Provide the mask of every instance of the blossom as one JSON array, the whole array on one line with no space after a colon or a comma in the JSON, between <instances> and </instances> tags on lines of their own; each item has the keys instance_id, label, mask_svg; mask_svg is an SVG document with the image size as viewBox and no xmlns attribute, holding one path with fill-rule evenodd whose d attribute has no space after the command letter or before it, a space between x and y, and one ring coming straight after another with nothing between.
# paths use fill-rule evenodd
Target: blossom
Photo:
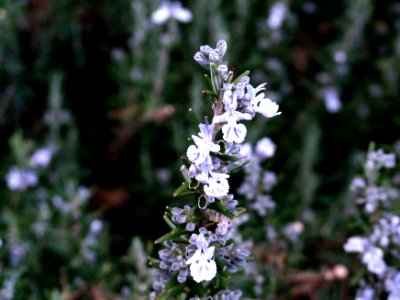
<instances>
[{"instance_id":1,"label":"blossom","mask_svg":"<svg viewBox=\"0 0 400 300\"><path fill-rule=\"evenodd\" d=\"M349 238L345 244L344 245L344 250L347 252L355 252L360 253L364 251L365 247L367 242L365 238L364 238L356 236Z\"/></svg>"},{"instance_id":2,"label":"blossom","mask_svg":"<svg viewBox=\"0 0 400 300\"><path fill-rule=\"evenodd\" d=\"M226 216L221 214L218 218L219 219L218 222L217 226L216 231L217 234L226 235L231 227L231 223L230 218L226 217Z\"/></svg>"},{"instance_id":3,"label":"blossom","mask_svg":"<svg viewBox=\"0 0 400 300\"><path fill-rule=\"evenodd\" d=\"M159 7L152 13L151 18L151 22L158 25L165 23L168 19L173 18L180 22L185 23L190 22L192 18L192 13L187 9L182 7L181 3L178 1L171 2L169 1L163 1Z\"/></svg>"},{"instance_id":4,"label":"blossom","mask_svg":"<svg viewBox=\"0 0 400 300\"><path fill-rule=\"evenodd\" d=\"M396 300L400 299L400 272L396 271L393 271L391 275L385 281L385 287L386 289L389 293L388 300Z\"/></svg>"},{"instance_id":5,"label":"blossom","mask_svg":"<svg viewBox=\"0 0 400 300\"><path fill-rule=\"evenodd\" d=\"M281 112L278 112L280 106L268 98L265 98L265 94L260 92L265 89L265 83L260 85L255 88L251 85L249 83L246 87L247 91L247 97L250 98L251 106L254 111L261 114L266 117L269 118L276 116L281 114Z\"/></svg>"},{"instance_id":6,"label":"blossom","mask_svg":"<svg viewBox=\"0 0 400 300\"><path fill-rule=\"evenodd\" d=\"M200 47L200 51L196 52L194 56L195 61L203 67L207 69L211 68L210 67L210 62L216 63L217 62L221 62L224 55L225 55L227 48L227 43L223 40L219 40L216 45L216 48L214 49L208 45L204 45Z\"/></svg>"},{"instance_id":7,"label":"blossom","mask_svg":"<svg viewBox=\"0 0 400 300\"><path fill-rule=\"evenodd\" d=\"M269 158L274 156L276 148L276 146L269 137L265 137L263 138L257 142L256 147L256 153L259 157L264 159Z\"/></svg>"},{"instance_id":8,"label":"blossom","mask_svg":"<svg viewBox=\"0 0 400 300\"><path fill-rule=\"evenodd\" d=\"M383 259L384 254L382 249L377 247L373 246L369 248L367 252L363 254L362 258L362 262L367 265L368 270L372 273L382 276L386 269L386 265Z\"/></svg>"},{"instance_id":9,"label":"blossom","mask_svg":"<svg viewBox=\"0 0 400 300\"><path fill-rule=\"evenodd\" d=\"M38 177L36 173L30 170L22 170L18 168L14 167L7 173L6 178L7 185L9 189L14 191L15 190L23 191L27 189L28 187L36 185L38 181Z\"/></svg>"},{"instance_id":10,"label":"blossom","mask_svg":"<svg viewBox=\"0 0 400 300\"><path fill-rule=\"evenodd\" d=\"M286 17L287 9L285 4L280 2L276 2L271 8L271 9L267 22L268 27L273 30L279 29L284 21L285 17Z\"/></svg>"},{"instance_id":11,"label":"blossom","mask_svg":"<svg viewBox=\"0 0 400 300\"><path fill-rule=\"evenodd\" d=\"M228 89L224 94L223 99L225 111L222 115L218 115L213 118L213 123L227 123L222 126L223 137L225 141L230 142L242 143L246 135L247 131L246 127L242 124L236 123L241 120L251 120L251 115L249 114L236 111L238 105L237 102L237 94Z\"/></svg>"},{"instance_id":12,"label":"blossom","mask_svg":"<svg viewBox=\"0 0 400 300\"><path fill-rule=\"evenodd\" d=\"M50 164L53 154L52 150L48 148L40 148L34 152L30 158L29 163L32 167L40 166L41 167L46 167Z\"/></svg>"},{"instance_id":13,"label":"blossom","mask_svg":"<svg viewBox=\"0 0 400 300\"><path fill-rule=\"evenodd\" d=\"M229 191L229 184L227 178L229 178L228 174L212 172L208 178L206 183L204 186L204 191L208 196L212 197L221 198L227 195Z\"/></svg>"},{"instance_id":14,"label":"blossom","mask_svg":"<svg viewBox=\"0 0 400 300\"><path fill-rule=\"evenodd\" d=\"M209 241L206 240L204 234L200 233L199 235L193 234L191 240L195 239L195 244L197 248L195 252L186 262L187 265L190 265L190 273L194 280L198 283L205 281L210 281L215 277L217 270L215 261L213 259L215 248L214 246L209 247Z\"/></svg>"},{"instance_id":15,"label":"blossom","mask_svg":"<svg viewBox=\"0 0 400 300\"><path fill-rule=\"evenodd\" d=\"M326 110L330 113L336 113L341 110L342 106L342 103L339 97L337 88L333 87L329 87L321 91L321 95L325 104Z\"/></svg>"},{"instance_id":16,"label":"blossom","mask_svg":"<svg viewBox=\"0 0 400 300\"><path fill-rule=\"evenodd\" d=\"M187 156L190 161L198 165L209 159L210 159L209 154L211 152L216 152L220 151L220 146L214 143L213 139L213 135L215 124L200 124L199 126L200 132L198 136L192 135L193 140L195 143L195 145L191 145L187 150Z\"/></svg>"},{"instance_id":17,"label":"blossom","mask_svg":"<svg viewBox=\"0 0 400 300\"><path fill-rule=\"evenodd\" d=\"M360 288L357 290L355 300L371 300L375 299L375 293L374 289L370 286L366 286L361 288Z\"/></svg>"}]
</instances>

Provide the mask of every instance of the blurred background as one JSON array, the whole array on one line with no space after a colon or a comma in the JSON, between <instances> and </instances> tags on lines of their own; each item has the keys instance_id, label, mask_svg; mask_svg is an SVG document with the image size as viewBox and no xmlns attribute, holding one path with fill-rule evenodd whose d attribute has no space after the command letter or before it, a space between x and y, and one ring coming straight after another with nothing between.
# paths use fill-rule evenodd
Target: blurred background
<instances>
[{"instance_id":1,"label":"blurred background","mask_svg":"<svg viewBox=\"0 0 400 300\"><path fill-rule=\"evenodd\" d=\"M165 206L177 203L171 195L180 182L180 157L186 153L191 129L187 111L191 107L199 117L210 112L210 102L201 94L204 70L194 62L193 56L204 43L213 47L220 38L228 42L226 60L237 75L248 69L253 85L267 82L267 96L280 104L281 116L268 120L259 118L249 128L249 138L253 143L263 136L269 136L277 146L276 154L267 167L278 175L278 183L272 193L277 206L270 219L277 226L297 219L305 226L303 234L280 263L284 274L315 273L339 264L347 265L351 273L356 263L342 249L348 235L351 210L349 199L349 181L360 169L360 154L366 151L371 140L382 146L393 144L399 138L400 4L396 1L349 0L328 2L293 0L263 1L230 0L204 0L182 1L182 6L191 12L192 18L186 23L172 17L162 23L150 18L162 1L116 0L61 1L57 0L0 0L0 171L4 180L0 183L1 299L134 299L145 299L152 284L145 257L154 253L152 242L168 230L162 219ZM281 280L277 276L267 289L279 299L351 299L355 291L349 279L307 286L296 278ZM47 149L50 162L32 162L36 149ZM280 285L290 287L290 297L282 291ZM255 234L266 241L265 232ZM268 267L272 259L265 259L264 264ZM20 173L28 169L35 174Z\"/></svg>"}]
</instances>

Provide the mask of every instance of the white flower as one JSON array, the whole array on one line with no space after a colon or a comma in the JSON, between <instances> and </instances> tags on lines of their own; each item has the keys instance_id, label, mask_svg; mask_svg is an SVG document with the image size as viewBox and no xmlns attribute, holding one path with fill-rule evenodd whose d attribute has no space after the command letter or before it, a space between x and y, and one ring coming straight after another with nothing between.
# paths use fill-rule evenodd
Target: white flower
<instances>
[{"instance_id":1,"label":"white flower","mask_svg":"<svg viewBox=\"0 0 400 300\"><path fill-rule=\"evenodd\" d=\"M342 103L339 97L337 88L332 87L330 87L325 89L321 92L326 109L326 110L331 113L336 113L341 110L342 106Z\"/></svg>"},{"instance_id":2,"label":"white flower","mask_svg":"<svg viewBox=\"0 0 400 300\"><path fill-rule=\"evenodd\" d=\"M48 148L40 148L34 152L30 158L29 163L31 166L35 167L37 166L42 167L46 167L49 165L52 158L53 152Z\"/></svg>"},{"instance_id":3,"label":"white flower","mask_svg":"<svg viewBox=\"0 0 400 300\"><path fill-rule=\"evenodd\" d=\"M285 18L287 9L285 4L281 2L276 2L271 8L269 16L267 20L267 24L270 29L275 30L280 28Z\"/></svg>"},{"instance_id":4,"label":"white flower","mask_svg":"<svg viewBox=\"0 0 400 300\"><path fill-rule=\"evenodd\" d=\"M236 123L241 120L251 120L251 115L237 111L237 94L228 89L224 94L223 99L225 111L222 115L215 116L213 119L213 123L225 123L222 128L223 136L224 140L228 142L242 143L246 135L247 131L246 127L242 124Z\"/></svg>"},{"instance_id":5,"label":"white flower","mask_svg":"<svg viewBox=\"0 0 400 300\"><path fill-rule=\"evenodd\" d=\"M206 185L204 185L204 191L206 195L212 197L221 198L227 195L229 191L229 183L227 179L230 176L227 174L219 173L211 172L213 173L209 173L209 175L207 179Z\"/></svg>"},{"instance_id":6,"label":"white flower","mask_svg":"<svg viewBox=\"0 0 400 300\"><path fill-rule=\"evenodd\" d=\"M344 250L347 252L354 252L359 253L363 252L365 248L367 243L366 239L361 237L356 236L348 239L346 243L344 245Z\"/></svg>"},{"instance_id":7,"label":"white flower","mask_svg":"<svg viewBox=\"0 0 400 300\"><path fill-rule=\"evenodd\" d=\"M268 98L265 98L265 94L260 92L265 89L265 83L260 85L255 88L253 87L249 84L246 86L248 94L248 98L249 96L251 101L251 106L254 111L261 114L266 117L269 118L276 116L281 114L281 112L278 112L280 106Z\"/></svg>"},{"instance_id":8,"label":"white flower","mask_svg":"<svg viewBox=\"0 0 400 300\"><path fill-rule=\"evenodd\" d=\"M26 190L29 186L33 186L37 184L38 180L37 174L32 171L28 170L21 170L15 167L14 167L7 173L6 178L7 185L10 190L17 190L21 191Z\"/></svg>"},{"instance_id":9,"label":"white flower","mask_svg":"<svg viewBox=\"0 0 400 300\"><path fill-rule=\"evenodd\" d=\"M152 13L151 18L151 22L158 25L165 23L169 18L173 18L180 22L185 23L190 22L192 18L192 13L187 9L182 7L181 3L177 1L173 2L163 1L159 7Z\"/></svg>"},{"instance_id":10,"label":"white flower","mask_svg":"<svg viewBox=\"0 0 400 300\"><path fill-rule=\"evenodd\" d=\"M195 252L186 262L187 265L190 265L190 273L194 280L198 283L205 281L210 281L215 277L217 270L215 261L213 259L215 248L214 246L209 247L209 242L205 239L204 234L198 234L196 242L196 247L198 248Z\"/></svg>"},{"instance_id":11,"label":"white flower","mask_svg":"<svg viewBox=\"0 0 400 300\"><path fill-rule=\"evenodd\" d=\"M103 227L103 223L102 221L98 219L95 219L91 222L90 227L90 232L94 234L98 234L102 229Z\"/></svg>"},{"instance_id":12,"label":"white flower","mask_svg":"<svg viewBox=\"0 0 400 300\"><path fill-rule=\"evenodd\" d=\"M191 145L187 150L187 156L189 160L197 165L199 165L207 160L211 159L209 155L210 152L216 152L220 151L220 146L214 143L213 139L213 135L215 124L200 124L199 126L200 132L198 136L192 135L193 140L195 143L195 145Z\"/></svg>"},{"instance_id":13,"label":"white flower","mask_svg":"<svg viewBox=\"0 0 400 300\"><path fill-rule=\"evenodd\" d=\"M276 148L276 146L269 137L265 137L263 138L257 142L256 149L256 153L260 158L264 159L269 158L274 156Z\"/></svg>"},{"instance_id":14,"label":"white flower","mask_svg":"<svg viewBox=\"0 0 400 300\"><path fill-rule=\"evenodd\" d=\"M239 124L235 122L230 121L222 127L223 137L225 141L229 142L242 143L247 133L247 129L246 128L243 124Z\"/></svg>"},{"instance_id":15,"label":"white flower","mask_svg":"<svg viewBox=\"0 0 400 300\"><path fill-rule=\"evenodd\" d=\"M366 253L364 253L362 257L362 261L367 267L370 272L376 274L380 276L384 275L383 274L386 270L386 265L383 259L383 250L377 247L372 246L368 249Z\"/></svg>"}]
</instances>

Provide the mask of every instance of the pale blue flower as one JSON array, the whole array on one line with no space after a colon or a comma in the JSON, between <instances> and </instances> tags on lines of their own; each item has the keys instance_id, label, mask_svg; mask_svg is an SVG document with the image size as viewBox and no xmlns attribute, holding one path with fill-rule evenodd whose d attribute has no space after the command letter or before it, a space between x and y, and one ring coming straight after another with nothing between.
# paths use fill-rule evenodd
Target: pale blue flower
<instances>
[{"instance_id":1,"label":"pale blue flower","mask_svg":"<svg viewBox=\"0 0 400 300\"><path fill-rule=\"evenodd\" d=\"M247 98L249 98L251 103L251 107L255 112L259 113L268 118L270 118L281 114L281 112L278 112L279 108L279 105L268 98L266 98L264 93L260 92L265 89L265 83L263 83L255 88L249 84L246 86L247 90Z\"/></svg>"},{"instance_id":2,"label":"pale blue flower","mask_svg":"<svg viewBox=\"0 0 400 300\"><path fill-rule=\"evenodd\" d=\"M284 2L277 2L276 3L272 5L267 21L267 25L270 29L275 30L279 29L282 25L285 19L287 11L287 8Z\"/></svg>"},{"instance_id":3,"label":"pale blue flower","mask_svg":"<svg viewBox=\"0 0 400 300\"><path fill-rule=\"evenodd\" d=\"M227 43L223 40L219 40L217 43L216 48L214 49L208 45L204 45L200 47L200 51L196 52L194 56L195 61L201 65L203 67L209 69L210 67L210 62L216 63L218 64L222 63L222 59L226 52L227 48Z\"/></svg>"},{"instance_id":4,"label":"pale blue flower","mask_svg":"<svg viewBox=\"0 0 400 300\"><path fill-rule=\"evenodd\" d=\"M323 99L326 109L329 113L336 113L340 111L342 107L342 103L339 97L339 93L337 88L333 87L330 87L323 89L320 93Z\"/></svg>"},{"instance_id":5,"label":"pale blue flower","mask_svg":"<svg viewBox=\"0 0 400 300\"><path fill-rule=\"evenodd\" d=\"M203 281L209 281L213 279L216 275L217 271L216 263L213 259L214 256L215 246L209 247L209 242L201 232L198 236L194 234L191 236L196 238L195 243L197 249L194 253L186 262L187 265L190 265L190 273L194 280L199 283Z\"/></svg>"},{"instance_id":6,"label":"pale blue flower","mask_svg":"<svg viewBox=\"0 0 400 300\"><path fill-rule=\"evenodd\" d=\"M37 185L38 181L38 177L36 173L30 170L25 170L14 167L12 167L6 176L6 182L9 189L9 190L16 191L23 191L27 189L28 187Z\"/></svg>"},{"instance_id":7,"label":"pale blue flower","mask_svg":"<svg viewBox=\"0 0 400 300\"><path fill-rule=\"evenodd\" d=\"M276 146L269 137L265 137L263 138L257 142L255 151L257 155L258 156L262 159L270 158L274 156L276 148Z\"/></svg>"},{"instance_id":8,"label":"pale blue flower","mask_svg":"<svg viewBox=\"0 0 400 300\"><path fill-rule=\"evenodd\" d=\"M383 257L384 253L382 249L374 246L371 246L362 256L362 261L367 267L370 272L376 274L380 276L382 276L386 269L386 265L383 259Z\"/></svg>"},{"instance_id":9,"label":"pale blue flower","mask_svg":"<svg viewBox=\"0 0 400 300\"><path fill-rule=\"evenodd\" d=\"M365 238L357 236L356 236L349 238L347 241L344 245L344 250L347 252L351 252L362 253L366 247L368 242L367 241Z\"/></svg>"},{"instance_id":10,"label":"pale blue flower","mask_svg":"<svg viewBox=\"0 0 400 300\"><path fill-rule=\"evenodd\" d=\"M53 151L49 148L40 148L34 152L30 158L29 163L32 167L37 167L35 166L43 167L47 167L50 163L53 155Z\"/></svg>"},{"instance_id":11,"label":"pale blue flower","mask_svg":"<svg viewBox=\"0 0 400 300\"><path fill-rule=\"evenodd\" d=\"M227 174L212 172L213 173L209 173L206 183L204 186L204 192L205 192L207 196L218 198L221 198L227 195L229 191L229 183L227 179L230 176Z\"/></svg>"},{"instance_id":12,"label":"pale blue flower","mask_svg":"<svg viewBox=\"0 0 400 300\"><path fill-rule=\"evenodd\" d=\"M236 123L241 120L251 120L252 118L250 114L240 112L236 110L238 106L237 99L237 93L228 90L224 92L223 100L225 111L224 113L213 118L213 123L227 123L222 126L223 137L225 141L230 142L241 143L244 141L247 131L246 127L242 124Z\"/></svg>"},{"instance_id":13,"label":"pale blue flower","mask_svg":"<svg viewBox=\"0 0 400 300\"><path fill-rule=\"evenodd\" d=\"M187 156L189 160L197 165L201 164L207 160L210 160L210 152L220 152L220 146L214 143L213 139L213 135L215 126L215 124L200 124L199 126L200 132L197 136L192 134L192 138L195 144L190 146L187 150Z\"/></svg>"}]
</instances>

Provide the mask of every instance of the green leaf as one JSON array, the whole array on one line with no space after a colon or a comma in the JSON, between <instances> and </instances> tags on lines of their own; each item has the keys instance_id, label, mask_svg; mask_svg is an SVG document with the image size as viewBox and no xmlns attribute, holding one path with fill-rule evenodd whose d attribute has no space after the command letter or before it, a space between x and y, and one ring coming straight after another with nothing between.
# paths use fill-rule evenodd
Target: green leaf
<instances>
[{"instance_id":1,"label":"green leaf","mask_svg":"<svg viewBox=\"0 0 400 300\"><path fill-rule=\"evenodd\" d=\"M251 160L245 160L247 161L243 161L245 162L240 165L236 166L235 166L229 169L229 172L230 174L238 172L246 166L250 161Z\"/></svg>"},{"instance_id":2,"label":"green leaf","mask_svg":"<svg viewBox=\"0 0 400 300\"><path fill-rule=\"evenodd\" d=\"M247 70L245 71L236 78L233 83L234 84L236 85L238 83L242 77L247 76L251 73L249 72L251 71Z\"/></svg>"},{"instance_id":3,"label":"green leaf","mask_svg":"<svg viewBox=\"0 0 400 300\"><path fill-rule=\"evenodd\" d=\"M189 195L193 195L194 193L189 187L189 183L187 182L183 182L181 186L177 188L173 194L173 197L179 197Z\"/></svg>"},{"instance_id":4,"label":"green leaf","mask_svg":"<svg viewBox=\"0 0 400 300\"><path fill-rule=\"evenodd\" d=\"M193 281L190 281L189 285L191 290L193 290L195 294L201 297L203 297L209 295L209 291L201 284L197 283Z\"/></svg>"},{"instance_id":5,"label":"green leaf","mask_svg":"<svg viewBox=\"0 0 400 300\"><path fill-rule=\"evenodd\" d=\"M211 81L214 93L217 95L218 95L220 88L220 84L221 80L219 75L217 71L217 67L216 67L215 63L210 63L211 79Z\"/></svg>"},{"instance_id":6,"label":"green leaf","mask_svg":"<svg viewBox=\"0 0 400 300\"><path fill-rule=\"evenodd\" d=\"M240 160L237 157L225 154L218 153L214 153L213 155L218 158L222 160L236 162Z\"/></svg>"},{"instance_id":7,"label":"green leaf","mask_svg":"<svg viewBox=\"0 0 400 300\"><path fill-rule=\"evenodd\" d=\"M217 200L209 206L211 207L217 211L232 219L233 217L234 219L236 215L224 207L220 200Z\"/></svg>"},{"instance_id":8,"label":"green leaf","mask_svg":"<svg viewBox=\"0 0 400 300\"><path fill-rule=\"evenodd\" d=\"M189 160L186 156L182 156L180 157L183 164L188 168L189 168L191 164Z\"/></svg>"},{"instance_id":9,"label":"green leaf","mask_svg":"<svg viewBox=\"0 0 400 300\"><path fill-rule=\"evenodd\" d=\"M176 226L169 217L165 214L163 217L164 220L167 224L172 230L176 228Z\"/></svg>"},{"instance_id":10,"label":"green leaf","mask_svg":"<svg viewBox=\"0 0 400 300\"><path fill-rule=\"evenodd\" d=\"M148 263L150 267L159 268L161 261L157 259L150 257L148 257Z\"/></svg>"},{"instance_id":11,"label":"green leaf","mask_svg":"<svg viewBox=\"0 0 400 300\"><path fill-rule=\"evenodd\" d=\"M215 288L221 290L230 288L229 287L230 274L228 272L224 271L219 271L216 278ZM215 259L218 269L223 270L225 264L220 258L216 257Z\"/></svg>"},{"instance_id":12,"label":"green leaf","mask_svg":"<svg viewBox=\"0 0 400 300\"><path fill-rule=\"evenodd\" d=\"M172 239L179 236L185 232L187 232L186 231L185 227L180 226L175 228L172 231L166 234L159 238L153 243L158 244L159 244L167 240Z\"/></svg>"},{"instance_id":13,"label":"green leaf","mask_svg":"<svg viewBox=\"0 0 400 300\"><path fill-rule=\"evenodd\" d=\"M156 299L164 300L168 300L172 298L175 299L177 298L173 296L175 296L181 292L182 292L185 287L185 284L180 284L176 279L171 281L164 287L163 292L163 294L158 298Z\"/></svg>"},{"instance_id":14,"label":"green leaf","mask_svg":"<svg viewBox=\"0 0 400 300\"><path fill-rule=\"evenodd\" d=\"M205 73L203 78L205 83L206 89L211 90L213 89L213 87L210 77L206 74Z\"/></svg>"}]
</instances>

